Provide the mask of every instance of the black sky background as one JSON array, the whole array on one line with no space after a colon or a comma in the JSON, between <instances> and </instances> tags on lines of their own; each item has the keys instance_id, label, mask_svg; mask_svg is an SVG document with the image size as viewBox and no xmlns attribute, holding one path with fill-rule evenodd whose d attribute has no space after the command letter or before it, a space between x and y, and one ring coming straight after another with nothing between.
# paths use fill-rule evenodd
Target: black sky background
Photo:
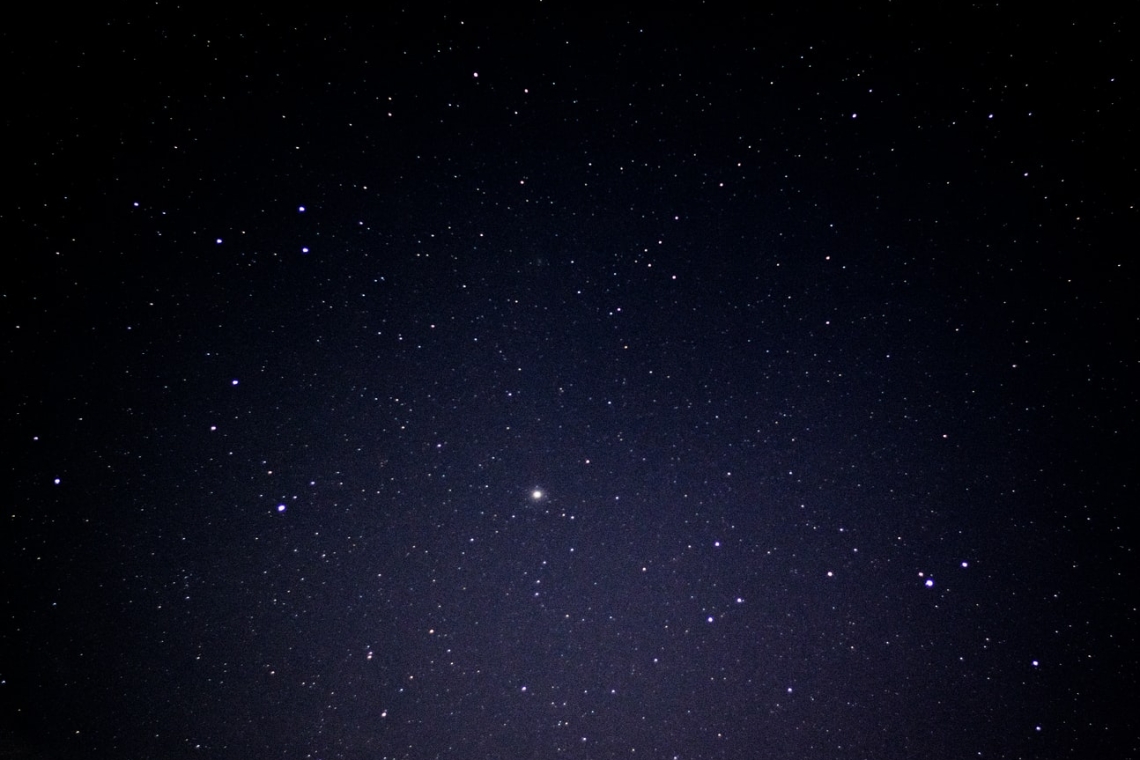
<instances>
[{"instance_id":1,"label":"black sky background","mask_svg":"<svg viewBox=\"0 0 1140 760\"><path fill-rule=\"evenodd\" d=\"M6 84L3 227L11 244L3 290L10 498L0 549L0 748L7 757L557 758L1021 758L1137 756L1136 596L1133 588L1137 397L1135 24L1129 14L1090 7L1024 15L1003 6L873 4L736 12L702 7L649 15L619 5L602 14L543 2L488 16L429 6L358 13L209 13L162 4L125 12L32 13L2 31Z\"/></svg>"}]
</instances>

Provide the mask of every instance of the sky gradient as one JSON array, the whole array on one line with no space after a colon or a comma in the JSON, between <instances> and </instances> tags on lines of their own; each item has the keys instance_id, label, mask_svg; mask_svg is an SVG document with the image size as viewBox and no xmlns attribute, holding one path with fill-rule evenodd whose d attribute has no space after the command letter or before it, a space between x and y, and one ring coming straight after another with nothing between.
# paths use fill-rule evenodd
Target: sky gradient
<instances>
[{"instance_id":1,"label":"sky gradient","mask_svg":"<svg viewBox=\"0 0 1140 760\"><path fill-rule=\"evenodd\" d=\"M1001 5L801 7L736 15L692 4L677 13L585 12L546 1L489 17L424 6L363 14L208 14L161 3L136 12L47 13L1 33L9 78L4 173L13 196L0 215L11 246L4 287L8 501L0 538L0 755L15 758L264 758L345 759L1089 758L1140 756L1135 584L1138 377L1136 24L1128 14L1084 8L1022 16Z\"/></svg>"}]
</instances>

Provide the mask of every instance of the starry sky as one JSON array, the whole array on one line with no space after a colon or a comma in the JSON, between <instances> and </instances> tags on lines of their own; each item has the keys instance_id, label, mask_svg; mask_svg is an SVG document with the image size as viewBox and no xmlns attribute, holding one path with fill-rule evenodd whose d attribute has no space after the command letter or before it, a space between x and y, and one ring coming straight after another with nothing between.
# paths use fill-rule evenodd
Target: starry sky
<instances>
[{"instance_id":1,"label":"starry sky","mask_svg":"<svg viewBox=\"0 0 1140 760\"><path fill-rule=\"evenodd\" d=\"M669 13L534 2L482 16L427 3L347 15L326 10L207 13L159 2L129 10L37 11L1 31L5 84L4 322L6 494L0 538L0 755L7 758L632 759L652 760L1139 757L1136 537L1138 370L1136 24L1124 10L1079 6L1025 16L997 3L800 5L745 12L688 3Z\"/></svg>"}]
</instances>

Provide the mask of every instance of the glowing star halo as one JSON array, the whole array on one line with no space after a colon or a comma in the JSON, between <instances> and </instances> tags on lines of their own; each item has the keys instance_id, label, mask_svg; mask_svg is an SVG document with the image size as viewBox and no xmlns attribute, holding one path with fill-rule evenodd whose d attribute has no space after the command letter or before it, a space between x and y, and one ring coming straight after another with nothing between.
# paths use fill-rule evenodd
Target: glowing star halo
<instances>
[{"instance_id":1,"label":"glowing star halo","mask_svg":"<svg viewBox=\"0 0 1140 760\"><path fill-rule=\"evenodd\" d=\"M531 492L530 496L533 501L541 501L545 496L545 492L538 488L534 488Z\"/></svg>"}]
</instances>

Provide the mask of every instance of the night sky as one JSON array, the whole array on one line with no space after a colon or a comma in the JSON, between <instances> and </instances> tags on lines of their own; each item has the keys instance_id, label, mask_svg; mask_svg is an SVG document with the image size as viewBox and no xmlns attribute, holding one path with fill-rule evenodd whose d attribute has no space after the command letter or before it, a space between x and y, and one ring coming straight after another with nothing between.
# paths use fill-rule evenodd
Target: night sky
<instances>
[{"instance_id":1,"label":"night sky","mask_svg":"<svg viewBox=\"0 0 1140 760\"><path fill-rule=\"evenodd\" d=\"M2 279L6 484L0 539L0 758L182 758L654 760L1140 757L1136 531L1140 362L1138 30L1125 5L1020 13L1001 4L880 3L737 13L693 3L674 14L532 2L492 16L418 5L364 14L209 13L160 3L125 11L40 9L2 29L5 274Z\"/></svg>"}]
</instances>

